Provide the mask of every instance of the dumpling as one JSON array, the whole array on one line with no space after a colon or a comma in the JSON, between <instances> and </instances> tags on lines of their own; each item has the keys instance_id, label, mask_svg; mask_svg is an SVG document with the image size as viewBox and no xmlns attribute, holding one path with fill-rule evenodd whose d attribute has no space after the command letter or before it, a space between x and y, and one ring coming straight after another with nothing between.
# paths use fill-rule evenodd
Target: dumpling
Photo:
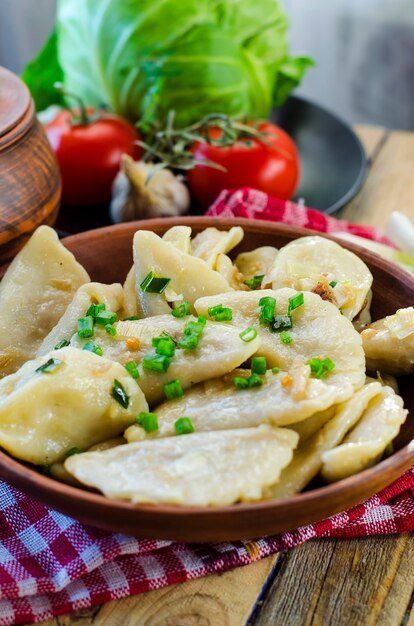
<instances>
[{"instance_id":1,"label":"dumpling","mask_svg":"<svg viewBox=\"0 0 414 626\"><path fill-rule=\"evenodd\" d=\"M361 336L367 363L367 369L372 372L383 371L397 376L412 373L414 369L414 307L408 307L397 311L396 313L375 322L362 331Z\"/></svg>"},{"instance_id":2,"label":"dumpling","mask_svg":"<svg viewBox=\"0 0 414 626\"><path fill-rule=\"evenodd\" d=\"M90 452L70 457L65 462L66 469L84 484L98 489L108 497L146 503L165 503L196 506L229 505L241 500L248 501L261 499L266 493L267 488L278 480L281 470L289 463L298 438L297 434L289 430L261 426L257 428L226 431L197 433L133 443L103 452Z\"/></svg>"},{"instance_id":3,"label":"dumpling","mask_svg":"<svg viewBox=\"0 0 414 626\"><path fill-rule=\"evenodd\" d=\"M55 231L47 226L40 226L34 233L28 242L11 263L0 285L0 377L14 372L27 360L33 358L41 342L58 321L71 301L76 290L83 284L89 281L88 274L69 251L61 244Z\"/></svg>"},{"instance_id":4,"label":"dumpling","mask_svg":"<svg viewBox=\"0 0 414 626\"><path fill-rule=\"evenodd\" d=\"M119 322L115 324L117 334L112 338L103 330L96 330L94 339L102 349L104 357L123 363L133 360L137 361L140 376L137 382L151 405L164 400L163 384L178 378L184 389L210 378L219 377L231 371L249 358L258 348L260 344L259 337L248 343L240 339L240 329L223 323L207 322L202 333L198 347L192 350L184 350L177 346L169 367L165 373L144 370L140 364L144 356L153 352L152 339L166 333L176 342L182 339L185 326L189 320L195 323L196 319L189 316L177 320L171 314L142 320ZM74 336L71 344L81 349L85 341ZM137 342L136 346L132 345L134 338Z\"/></svg>"},{"instance_id":5,"label":"dumpling","mask_svg":"<svg viewBox=\"0 0 414 626\"><path fill-rule=\"evenodd\" d=\"M87 351L82 351L67 347L25 363L19 371L0 381L0 445L15 457L39 465L48 465L63 459L68 451L75 447L84 450L97 443L119 435L132 423L139 412L148 410L148 404L137 384L122 366Z\"/></svg>"},{"instance_id":6,"label":"dumpling","mask_svg":"<svg viewBox=\"0 0 414 626\"><path fill-rule=\"evenodd\" d=\"M163 240L171 243L180 251L186 254L191 254L191 227L187 226L174 226L167 230L164 234L162 238Z\"/></svg>"},{"instance_id":7,"label":"dumpling","mask_svg":"<svg viewBox=\"0 0 414 626\"><path fill-rule=\"evenodd\" d=\"M135 269L134 264L128 273L123 285L124 297L124 306L122 311L123 317L127 317L136 316L143 317L143 313L139 306L139 303L136 289L135 278Z\"/></svg>"},{"instance_id":8,"label":"dumpling","mask_svg":"<svg viewBox=\"0 0 414 626\"><path fill-rule=\"evenodd\" d=\"M270 286L271 280L271 272L279 249L269 246L263 246L252 251L240 253L235 260L235 264L240 273L244 276L244 280L263 275L264 277L261 284L262 287Z\"/></svg>"},{"instance_id":9,"label":"dumpling","mask_svg":"<svg viewBox=\"0 0 414 626\"><path fill-rule=\"evenodd\" d=\"M364 306L367 296L372 284L372 276L366 264L353 253L343 248L338 244L328 239L317 236L298 238L282 248L276 258L271 275L273 289L289 287L302 291L311 291L336 305L342 311L343 315L352 320Z\"/></svg>"},{"instance_id":10,"label":"dumpling","mask_svg":"<svg viewBox=\"0 0 414 626\"><path fill-rule=\"evenodd\" d=\"M140 304L145 317L162 314L171 313L171 309L165 296L165 292L161 294L144 292L140 286L143 280L152 272L161 277L170 278L168 286L169 292L189 302L191 306L198 297L231 291L231 288L225 279L217 272L211 269L203 260L189 255L177 249L173 243L162 239L152 232L141 230L134 235L134 255L137 291Z\"/></svg>"},{"instance_id":11,"label":"dumpling","mask_svg":"<svg viewBox=\"0 0 414 626\"><path fill-rule=\"evenodd\" d=\"M286 316L290 299L298 294L294 290L285 288L276 290L261 290L249 292L235 292L202 298L196 301L195 308L199 314L208 315L208 308L221 304L232 309L233 324L240 328L254 327L262 341L257 353L266 357L269 368L278 367L283 370L287 370L298 363L303 364L313 358L329 358L335 363L335 367L322 382L336 387L336 398L333 402L343 401L350 397L356 389L365 383L365 361L361 339L349 320L340 314L335 306L323 300L318 296L308 292L304 293L304 304L292 312L293 326L288 332L291 342L286 344L282 342L280 333L272 332L269 325L261 325L259 321L259 302L262 297L271 297L276 299L276 314Z\"/></svg>"},{"instance_id":12,"label":"dumpling","mask_svg":"<svg viewBox=\"0 0 414 626\"><path fill-rule=\"evenodd\" d=\"M104 303L107 310L117 312L124 308L125 300L125 296L121 284L115 283L111 285L107 285L99 283L87 283L78 289L72 301L57 324L45 338L37 351L37 356L41 356L51 351L63 339L70 341L71 337L77 330L77 325L78 319L85 316L87 311L91 304Z\"/></svg>"},{"instance_id":13,"label":"dumpling","mask_svg":"<svg viewBox=\"0 0 414 626\"><path fill-rule=\"evenodd\" d=\"M215 270L223 276L228 283L232 289L239 290L248 290L248 287L244 283L245 277L239 271L236 265L234 265L230 257L224 254L219 254L217 258Z\"/></svg>"},{"instance_id":14,"label":"dumpling","mask_svg":"<svg viewBox=\"0 0 414 626\"><path fill-rule=\"evenodd\" d=\"M245 235L242 227L236 226L227 231L222 231L212 227L208 227L194 237L191 243L191 252L192 256L197 257L205 261L208 266L212 269L216 269L216 262L220 254L226 254L240 243Z\"/></svg>"},{"instance_id":15,"label":"dumpling","mask_svg":"<svg viewBox=\"0 0 414 626\"><path fill-rule=\"evenodd\" d=\"M165 402L153 410L158 416L159 431L150 436L164 437L174 435L174 422L182 416L190 418L196 432L254 427L266 422L276 426L285 426L308 417L317 411L331 405L335 395L335 389L326 385L321 381L309 377L310 370L306 365L298 368L292 368L289 373L281 371L274 375L270 370L262 378L262 386L246 389L237 389L233 382L234 375L246 377L250 374L250 370L236 370L222 379L214 379L198 385L187 391L182 398ZM128 442L140 440L145 437L145 432L139 425L133 425L127 429L125 436Z\"/></svg>"},{"instance_id":16,"label":"dumpling","mask_svg":"<svg viewBox=\"0 0 414 626\"><path fill-rule=\"evenodd\" d=\"M381 457L389 443L398 435L401 426L405 421L408 411L403 408L403 401L401 397L395 394L391 387L383 386L376 395L372 398L357 424L344 440L342 444L322 454L323 465L321 474L324 479L329 482L340 480L359 472L371 466Z\"/></svg>"},{"instance_id":17,"label":"dumpling","mask_svg":"<svg viewBox=\"0 0 414 626\"><path fill-rule=\"evenodd\" d=\"M325 424L319 431L299 445L290 464L284 469L277 484L271 488L271 497L278 498L289 496L302 491L306 486L318 473L322 466L322 457L323 453L337 446L343 439L346 434L356 424L372 398L378 394L381 388L381 384L375 382L364 386L349 400L337 406L334 417Z\"/></svg>"},{"instance_id":18,"label":"dumpling","mask_svg":"<svg viewBox=\"0 0 414 626\"><path fill-rule=\"evenodd\" d=\"M326 409L321 411L320 411L301 421L296 422L289 425L289 428L298 433L300 445L308 439L319 431L320 431L323 426L334 417L337 409L337 405L333 405Z\"/></svg>"}]
</instances>

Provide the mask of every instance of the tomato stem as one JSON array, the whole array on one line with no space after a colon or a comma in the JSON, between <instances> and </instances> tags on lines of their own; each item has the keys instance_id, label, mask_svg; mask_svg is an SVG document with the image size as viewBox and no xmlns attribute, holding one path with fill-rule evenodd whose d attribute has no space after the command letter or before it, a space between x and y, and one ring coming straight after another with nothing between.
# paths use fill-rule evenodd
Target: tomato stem
<instances>
[{"instance_id":1,"label":"tomato stem","mask_svg":"<svg viewBox=\"0 0 414 626\"><path fill-rule=\"evenodd\" d=\"M74 115L73 110L68 108L72 115L72 123L76 124L85 125L90 124L92 120L88 114L82 98L76 94L67 91L64 87L63 83L59 82L55 82L54 86L57 91L64 96L74 99L77 103L79 108L79 115Z\"/></svg>"}]
</instances>

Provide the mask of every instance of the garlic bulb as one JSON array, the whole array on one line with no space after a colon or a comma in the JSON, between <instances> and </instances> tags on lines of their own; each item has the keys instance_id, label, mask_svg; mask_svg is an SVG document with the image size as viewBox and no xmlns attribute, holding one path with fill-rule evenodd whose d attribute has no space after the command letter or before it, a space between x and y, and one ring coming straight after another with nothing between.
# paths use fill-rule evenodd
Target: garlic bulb
<instances>
[{"instance_id":1,"label":"garlic bulb","mask_svg":"<svg viewBox=\"0 0 414 626\"><path fill-rule=\"evenodd\" d=\"M176 176L168 169L157 169L154 164L141 161L136 162L129 156L125 154L121 160L121 168L113 184L110 211L111 218L116 223L155 217L171 217L187 213L190 205L190 194L180 177Z\"/></svg>"}]
</instances>

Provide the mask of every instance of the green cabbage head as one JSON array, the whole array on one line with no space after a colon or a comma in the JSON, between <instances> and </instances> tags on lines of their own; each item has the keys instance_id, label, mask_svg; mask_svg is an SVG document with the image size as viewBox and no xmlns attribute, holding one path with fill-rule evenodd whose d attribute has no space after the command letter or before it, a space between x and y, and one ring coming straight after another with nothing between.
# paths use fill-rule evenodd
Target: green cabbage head
<instances>
[{"instance_id":1,"label":"green cabbage head","mask_svg":"<svg viewBox=\"0 0 414 626\"><path fill-rule=\"evenodd\" d=\"M288 22L278 0L58 0L56 30L39 55L26 69L23 76L32 92L39 108L59 101L59 96L54 94L52 84L54 80L62 80L66 90L82 97L86 104L93 106L105 105L110 109L135 121L140 118L163 123L169 110L175 110L177 127L187 125L212 112L220 112L237 117L266 117L272 106L281 104L300 81L306 68L313 63L306 57L290 58L286 39Z\"/></svg>"}]
</instances>

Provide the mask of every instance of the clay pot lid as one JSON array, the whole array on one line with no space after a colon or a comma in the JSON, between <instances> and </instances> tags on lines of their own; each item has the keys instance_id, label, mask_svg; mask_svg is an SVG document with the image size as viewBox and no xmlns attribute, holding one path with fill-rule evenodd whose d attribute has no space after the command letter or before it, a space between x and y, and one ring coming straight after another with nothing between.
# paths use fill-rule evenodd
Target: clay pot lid
<instances>
[{"instance_id":1,"label":"clay pot lid","mask_svg":"<svg viewBox=\"0 0 414 626\"><path fill-rule=\"evenodd\" d=\"M0 66L0 139L18 126L27 116L33 105L29 91L26 86L17 75Z\"/></svg>"}]
</instances>

